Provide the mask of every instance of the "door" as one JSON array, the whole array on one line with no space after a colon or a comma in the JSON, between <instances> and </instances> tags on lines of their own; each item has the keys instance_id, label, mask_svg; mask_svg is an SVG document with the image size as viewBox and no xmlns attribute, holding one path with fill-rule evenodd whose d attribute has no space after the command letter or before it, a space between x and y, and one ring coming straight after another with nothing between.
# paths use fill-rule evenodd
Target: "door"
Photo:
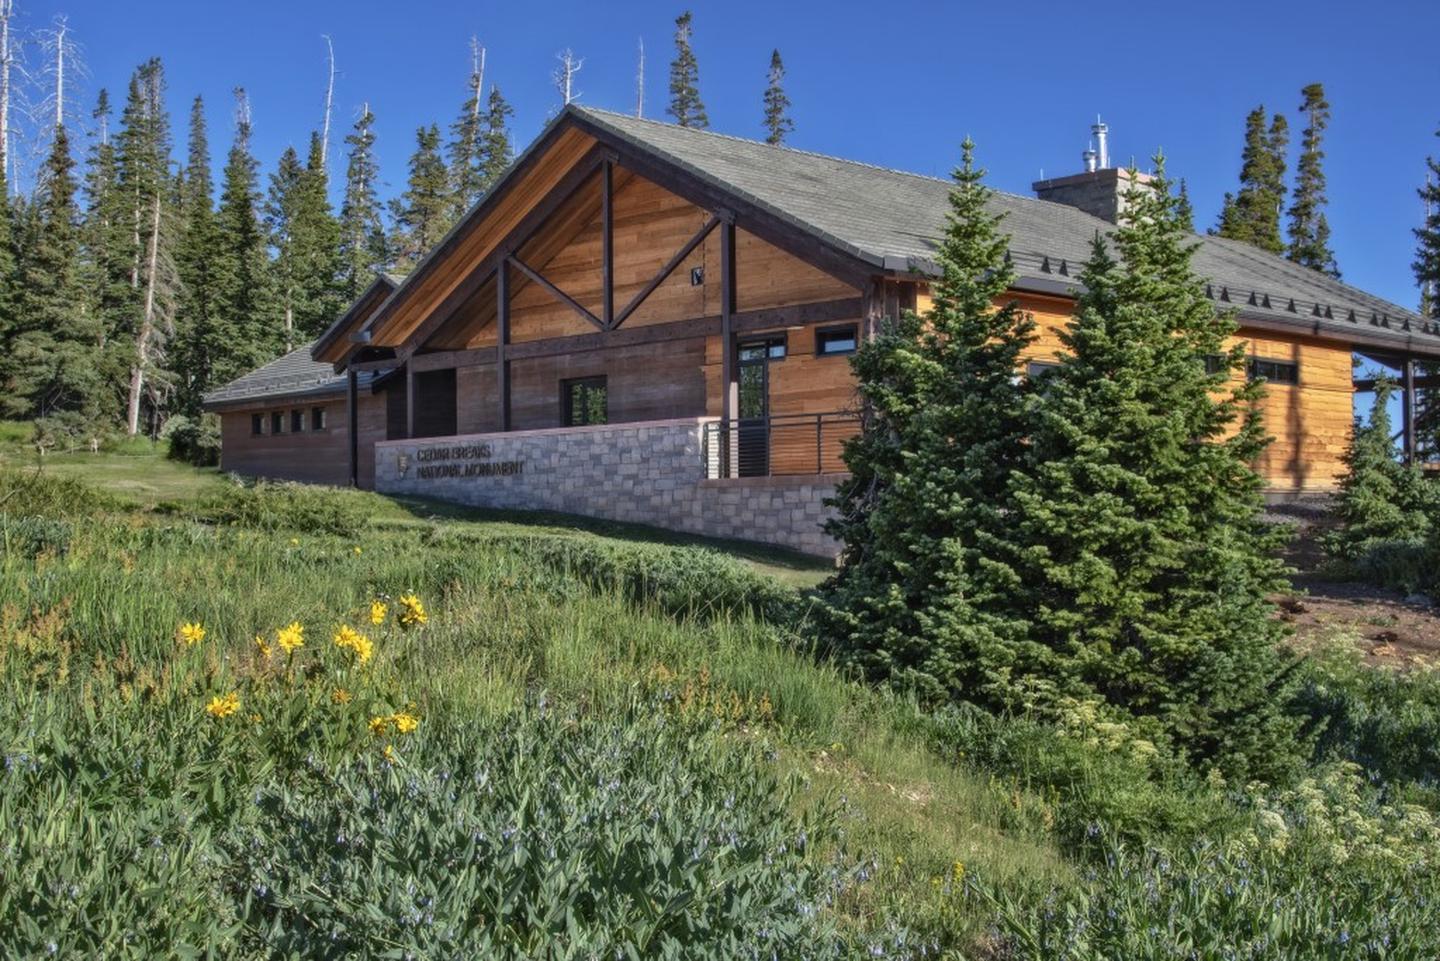
<instances>
[{"instance_id":1,"label":"door","mask_svg":"<svg viewBox=\"0 0 1440 961\"><path fill-rule=\"evenodd\" d=\"M738 475L743 476L765 476L769 474L770 410L770 364L785 357L785 342L783 337L743 342L738 345L738 406L737 417Z\"/></svg>"}]
</instances>

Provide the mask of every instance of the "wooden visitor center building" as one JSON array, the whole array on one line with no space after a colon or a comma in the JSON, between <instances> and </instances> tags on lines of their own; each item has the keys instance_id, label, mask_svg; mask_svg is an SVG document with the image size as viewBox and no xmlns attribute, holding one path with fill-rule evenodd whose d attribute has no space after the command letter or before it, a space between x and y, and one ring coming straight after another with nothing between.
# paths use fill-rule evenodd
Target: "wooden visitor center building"
<instances>
[{"instance_id":1,"label":"wooden visitor center building","mask_svg":"<svg viewBox=\"0 0 1440 961\"><path fill-rule=\"evenodd\" d=\"M501 180L404 280L383 275L317 340L211 393L205 405L222 416L222 468L242 474L425 495L489 507L561 511L834 553L819 525L842 463L841 444L858 428L849 353L887 317L928 303L934 244L944 229L949 181L571 105L551 123ZM1218 308L1236 310L1255 376L1267 378L1266 423L1275 440L1257 466L1274 497L1325 493L1335 487L1351 430L1354 393L1374 385L1353 379L1353 353L1395 370L1404 389L1404 449L1414 456L1415 361L1440 359L1440 326L1394 304L1242 243L1199 236L1195 261ZM1119 217L1128 174L1103 163L1077 175L1034 184L1038 198L996 193L1017 277L1011 294L1038 322L1031 368L1053 361L1092 237Z\"/></svg>"}]
</instances>

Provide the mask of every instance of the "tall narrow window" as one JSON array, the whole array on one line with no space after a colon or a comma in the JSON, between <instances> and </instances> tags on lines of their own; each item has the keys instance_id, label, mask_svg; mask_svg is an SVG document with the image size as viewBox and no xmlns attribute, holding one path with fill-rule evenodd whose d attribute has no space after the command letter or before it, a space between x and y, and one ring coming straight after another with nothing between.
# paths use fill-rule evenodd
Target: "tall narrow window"
<instances>
[{"instance_id":1,"label":"tall narrow window","mask_svg":"<svg viewBox=\"0 0 1440 961\"><path fill-rule=\"evenodd\" d=\"M258 436L263 434L264 424L264 419L263 414L257 413L253 413L251 419L252 435Z\"/></svg>"},{"instance_id":2,"label":"tall narrow window","mask_svg":"<svg viewBox=\"0 0 1440 961\"><path fill-rule=\"evenodd\" d=\"M311 409L311 431L322 431L326 429L326 408L317 406Z\"/></svg>"},{"instance_id":3,"label":"tall narrow window","mask_svg":"<svg viewBox=\"0 0 1440 961\"><path fill-rule=\"evenodd\" d=\"M293 433L304 431L304 418L303 411L297 409L291 411L290 418L290 431Z\"/></svg>"},{"instance_id":4,"label":"tall narrow window","mask_svg":"<svg viewBox=\"0 0 1440 961\"><path fill-rule=\"evenodd\" d=\"M592 377L566 380L561 381L562 397L562 416L564 426L588 426L608 423L608 397L607 380L605 376Z\"/></svg>"},{"instance_id":5,"label":"tall narrow window","mask_svg":"<svg viewBox=\"0 0 1440 961\"><path fill-rule=\"evenodd\" d=\"M280 411L276 411L271 414L271 433L275 435L283 434L284 430L284 414Z\"/></svg>"}]
</instances>

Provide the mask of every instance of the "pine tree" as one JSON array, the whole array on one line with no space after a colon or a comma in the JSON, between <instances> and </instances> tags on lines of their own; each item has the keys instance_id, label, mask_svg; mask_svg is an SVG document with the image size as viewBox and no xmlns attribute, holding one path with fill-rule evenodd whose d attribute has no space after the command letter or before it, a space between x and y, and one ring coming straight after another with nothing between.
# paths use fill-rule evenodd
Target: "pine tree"
<instances>
[{"instance_id":1,"label":"pine tree","mask_svg":"<svg viewBox=\"0 0 1440 961\"><path fill-rule=\"evenodd\" d=\"M403 269L411 268L438 243L447 228L447 215L451 202L445 165L440 155L438 126L433 125L417 129L417 148L411 158L407 188L399 199L391 202L391 211L395 227L391 242L397 266Z\"/></svg>"},{"instance_id":2,"label":"pine tree","mask_svg":"<svg viewBox=\"0 0 1440 961\"><path fill-rule=\"evenodd\" d=\"M154 426L164 405L170 384L165 362L165 349L173 330L178 281L174 263L174 184L169 171L171 151L169 117L165 108L163 67L158 59L152 59L138 67L131 81L116 140L117 180L124 207L123 217L130 234L128 255L132 295L127 330L129 346L125 419L127 434L138 434L142 411L148 408Z\"/></svg>"},{"instance_id":3,"label":"pine tree","mask_svg":"<svg viewBox=\"0 0 1440 961\"><path fill-rule=\"evenodd\" d=\"M450 215L452 222L459 219L480 197L485 189L483 181L485 160L484 147L485 123L482 62L481 53L477 51L468 83L468 95L455 122L451 126L452 139L447 147L448 153L453 208Z\"/></svg>"},{"instance_id":4,"label":"pine tree","mask_svg":"<svg viewBox=\"0 0 1440 961\"><path fill-rule=\"evenodd\" d=\"M353 302L372 282L375 274L388 260L387 247L377 190L378 166L374 156L375 135L372 130L374 116L366 106L346 141L349 151L339 227L340 274L339 291L343 302Z\"/></svg>"},{"instance_id":5,"label":"pine tree","mask_svg":"<svg viewBox=\"0 0 1440 961\"><path fill-rule=\"evenodd\" d=\"M764 126L767 132L766 142L775 145L781 144L794 127L793 121L789 116L790 101L782 87L785 71L779 51L775 48L772 52L769 69L767 88L764 95Z\"/></svg>"},{"instance_id":6,"label":"pine tree","mask_svg":"<svg viewBox=\"0 0 1440 961\"><path fill-rule=\"evenodd\" d=\"M1023 459L1026 428L1022 413L1028 385L1015 378L1022 352L1033 336L1033 324L1016 303L1003 301L1014 276L1005 258L1008 238L1000 232L1000 219L985 209L990 193L973 161L973 145L967 139L950 197L949 226L936 258L944 274L935 287L933 308L922 316L908 312L861 347L853 360L862 402L863 430L844 452L850 476L840 484L833 502L838 516L826 529L842 543L841 570L824 587L826 617L843 659L873 678L884 678L933 702L979 689L1024 631L1023 618L998 615L1003 599L1014 587L1010 571L994 559L992 545L1007 523L1006 478Z\"/></svg>"},{"instance_id":7,"label":"pine tree","mask_svg":"<svg viewBox=\"0 0 1440 961\"><path fill-rule=\"evenodd\" d=\"M1280 215L1284 198L1285 157L1288 144L1288 123L1282 115L1275 114L1267 134L1265 108L1261 104L1247 116L1239 193L1226 195L1215 234L1248 243L1267 251L1279 253L1284 250L1280 229Z\"/></svg>"},{"instance_id":8,"label":"pine tree","mask_svg":"<svg viewBox=\"0 0 1440 961\"><path fill-rule=\"evenodd\" d=\"M508 125L514 110L503 97L497 86L492 86L485 115L481 154L482 158L479 181L482 192L487 191L501 178L513 160L513 148Z\"/></svg>"},{"instance_id":9,"label":"pine tree","mask_svg":"<svg viewBox=\"0 0 1440 961\"><path fill-rule=\"evenodd\" d=\"M219 339L220 327L216 294L216 265L220 241L216 220L208 134L202 97L197 96L192 103L186 161L180 192L179 212L180 226L176 260L181 286L173 364L177 377L176 411L191 417L199 416L203 394L219 385L214 376L216 358L226 353L228 346Z\"/></svg>"},{"instance_id":10,"label":"pine tree","mask_svg":"<svg viewBox=\"0 0 1440 961\"><path fill-rule=\"evenodd\" d=\"M1423 545L1432 528L1432 520L1440 504L1432 484L1425 479L1418 468L1403 464L1396 458L1389 404L1397 389L1393 381L1383 378L1377 380L1373 406L1365 423L1356 420L1345 460L1346 470L1331 514L1339 524L1323 538L1322 545L1332 557L1351 563L1364 560L1372 551L1398 544ZM1421 584L1408 584L1407 589L1419 589Z\"/></svg>"},{"instance_id":11,"label":"pine tree","mask_svg":"<svg viewBox=\"0 0 1440 961\"><path fill-rule=\"evenodd\" d=\"M53 130L50 150L42 170L24 236L19 263L17 321L10 340L4 401L7 415L38 418L42 435L94 436L101 428L102 402L106 386L100 375L98 336L93 314L86 313L80 291L80 241L77 187L66 128L58 125Z\"/></svg>"},{"instance_id":12,"label":"pine tree","mask_svg":"<svg viewBox=\"0 0 1440 961\"><path fill-rule=\"evenodd\" d=\"M318 134L312 134L307 160L302 164L294 148L286 148L272 177L269 199L265 208L265 224L273 257L274 288L284 323L286 351L294 349L300 342L312 339L332 323L343 309L339 286L339 227L330 210L322 158L322 143Z\"/></svg>"},{"instance_id":13,"label":"pine tree","mask_svg":"<svg viewBox=\"0 0 1440 961\"><path fill-rule=\"evenodd\" d=\"M115 144L109 133L111 110L108 93L101 89L92 116L99 130L88 160L83 189L86 203L81 232L83 254L82 281L87 307L96 317L101 348L106 356L107 380L118 384L128 373L128 348L124 348L124 332L129 329L133 296L131 273L133 232L128 206L121 191Z\"/></svg>"},{"instance_id":14,"label":"pine tree","mask_svg":"<svg viewBox=\"0 0 1440 961\"><path fill-rule=\"evenodd\" d=\"M1113 236L1119 263L1099 236L1084 272L1075 317L1062 335L1063 359L1034 398L1028 464L1012 476L1011 548L996 555L1017 557L1020 575L1010 603L1033 619L1028 639L1005 666L1010 703L1019 702L1025 677L1044 682L1060 697L1100 702L1146 735L1234 776L1285 776L1297 760L1296 729L1280 706L1288 672L1278 647L1283 632L1267 596L1284 584L1283 568L1273 555L1283 534L1261 523L1260 479L1250 465L1267 443L1257 404L1260 382L1231 383L1244 370L1244 344L1226 345L1237 329L1233 315L1217 313L1191 263L1195 247L1179 224L1162 157L1157 156L1154 190L1137 186L1126 196L1131 212Z\"/></svg>"},{"instance_id":15,"label":"pine tree","mask_svg":"<svg viewBox=\"0 0 1440 961\"><path fill-rule=\"evenodd\" d=\"M687 10L676 19L674 40L676 49L675 57L670 66L670 102L667 112L674 117L678 126L704 129L709 127L708 117L698 90L698 63L691 47L692 24L692 13Z\"/></svg>"},{"instance_id":16,"label":"pine tree","mask_svg":"<svg viewBox=\"0 0 1440 961\"><path fill-rule=\"evenodd\" d=\"M1185 179L1181 178L1179 182L1179 191L1177 197L1176 216L1181 227L1189 233L1195 233L1194 210L1188 194L1188 187Z\"/></svg>"},{"instance_id":17,"label":"pine tree","mask_svg":"<svg viewBox=\"0 0 1440 961\"><path fill-rule=\"evenodd\" d=\"M250 150L251 122L243 90L237 90L237 109L234 139L223 171L216 225L219 239L214 260L215 342L224 348L213 358L212 381L220 385L277 356L283 344L283 329L269 284L269 268L264 235L259 218L258 164Z\"/></svg>"},{"instance_id":18,"label":"pine tree","mask_svg":"<svg viewBox=\"0 0 1440 961\"><path fill-rule=\"evenodd\" d=\"M1326 102L1322 83L1313 83L1303 88L1300 110L1307 118L1307 125L1302 133L1302 151L1297 164L1295 188L1289 213L1290 221L1288 232L1290 240L1287 256L1292 261L1339 279L1340 273L1329 244L1330 230L1324 210L1327 204L1326 183L1323 167L1324 152L1321 145L1330 116L1330 105Z\"/></svg>"},{"instance_id":19,"label":"pine tree","mask_svg":"<svg viewBox=\"0 0 1440 961\"><path fill-rule=\"evenodd\" d=\"M11 203L5 178L3 158L0 158L0 343L12 346L17 330L17 289L16 238L14 210ZM0 359L0 385L8 381L8 371L4 362Z\"/></svg>"},{"instance_id":20,"label":"pine tree","mask_svg":"<svg viewBox=\"0 0 1440 961\"><path fill-rule=\"evenodd\" d=\"M264 209L264 221L268 242L273 253L272 266L275 292L283 318L284 350L288 352L295 348L295 306L298 298L299 272L295 238L295 224L304 169L294 148L286 147L272 176L268 199Z\"/></svg>"},{"instance_id":21,"label":"pine tree","mask_svg":"<svg viewBox=\"0 0 1440 961\"><path fill-rule=\"evenodd\" d=\"M1424 206L1425 216L1421 227L1414 230L1416 241L1415 259L1411 266L1419 289L1422 316L1440 319L1440 159L1433 155L1426 157L1426 181L1417 192ZM1440 130L1435 136L1440 137Z\"/></svg>"}]
</instances>

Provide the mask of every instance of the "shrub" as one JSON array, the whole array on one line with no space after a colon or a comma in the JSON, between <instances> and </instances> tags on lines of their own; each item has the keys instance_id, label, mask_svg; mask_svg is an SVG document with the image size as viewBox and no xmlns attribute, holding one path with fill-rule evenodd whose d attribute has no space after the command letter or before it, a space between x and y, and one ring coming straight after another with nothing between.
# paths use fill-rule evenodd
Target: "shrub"
<instances>
[{"instance_id":1,"label":"shrub","mask_svg":"<svg viewBox=\"0 0 1440 961\"><path fill-rule=\"evenodd\" d=\"M0 510L13 516L63 518L93 516L115 508L116 500L77 479L46 473L41 470L0 470Z\"/></svg>"},{"instance_id":2,"label":"shrub","mask_svg":"<svg viewBox=\"0 0 1440 961\"><path fill-rule=\"evenodd\" d=\"M352 534L366 526L373 509L372 496L361 492L299 484L260 481L253 484L235 484L201 504L195 511L196 518L208 522L269 531L292 531L304 533Z\"/></svg>"},{"instance_id":3,"label":"shrub","mask_svg":"<svg viewBox=\"0 0 1440 961\"><path fill-rule=\"evenodd\" d=\"M197 420L178 414L167 420L161 432L162 439L168 442L167 457L200 467L216 466L220 463L221 435L219 417L212 414L203 414Z\"/></svg>"}]
</instances>

